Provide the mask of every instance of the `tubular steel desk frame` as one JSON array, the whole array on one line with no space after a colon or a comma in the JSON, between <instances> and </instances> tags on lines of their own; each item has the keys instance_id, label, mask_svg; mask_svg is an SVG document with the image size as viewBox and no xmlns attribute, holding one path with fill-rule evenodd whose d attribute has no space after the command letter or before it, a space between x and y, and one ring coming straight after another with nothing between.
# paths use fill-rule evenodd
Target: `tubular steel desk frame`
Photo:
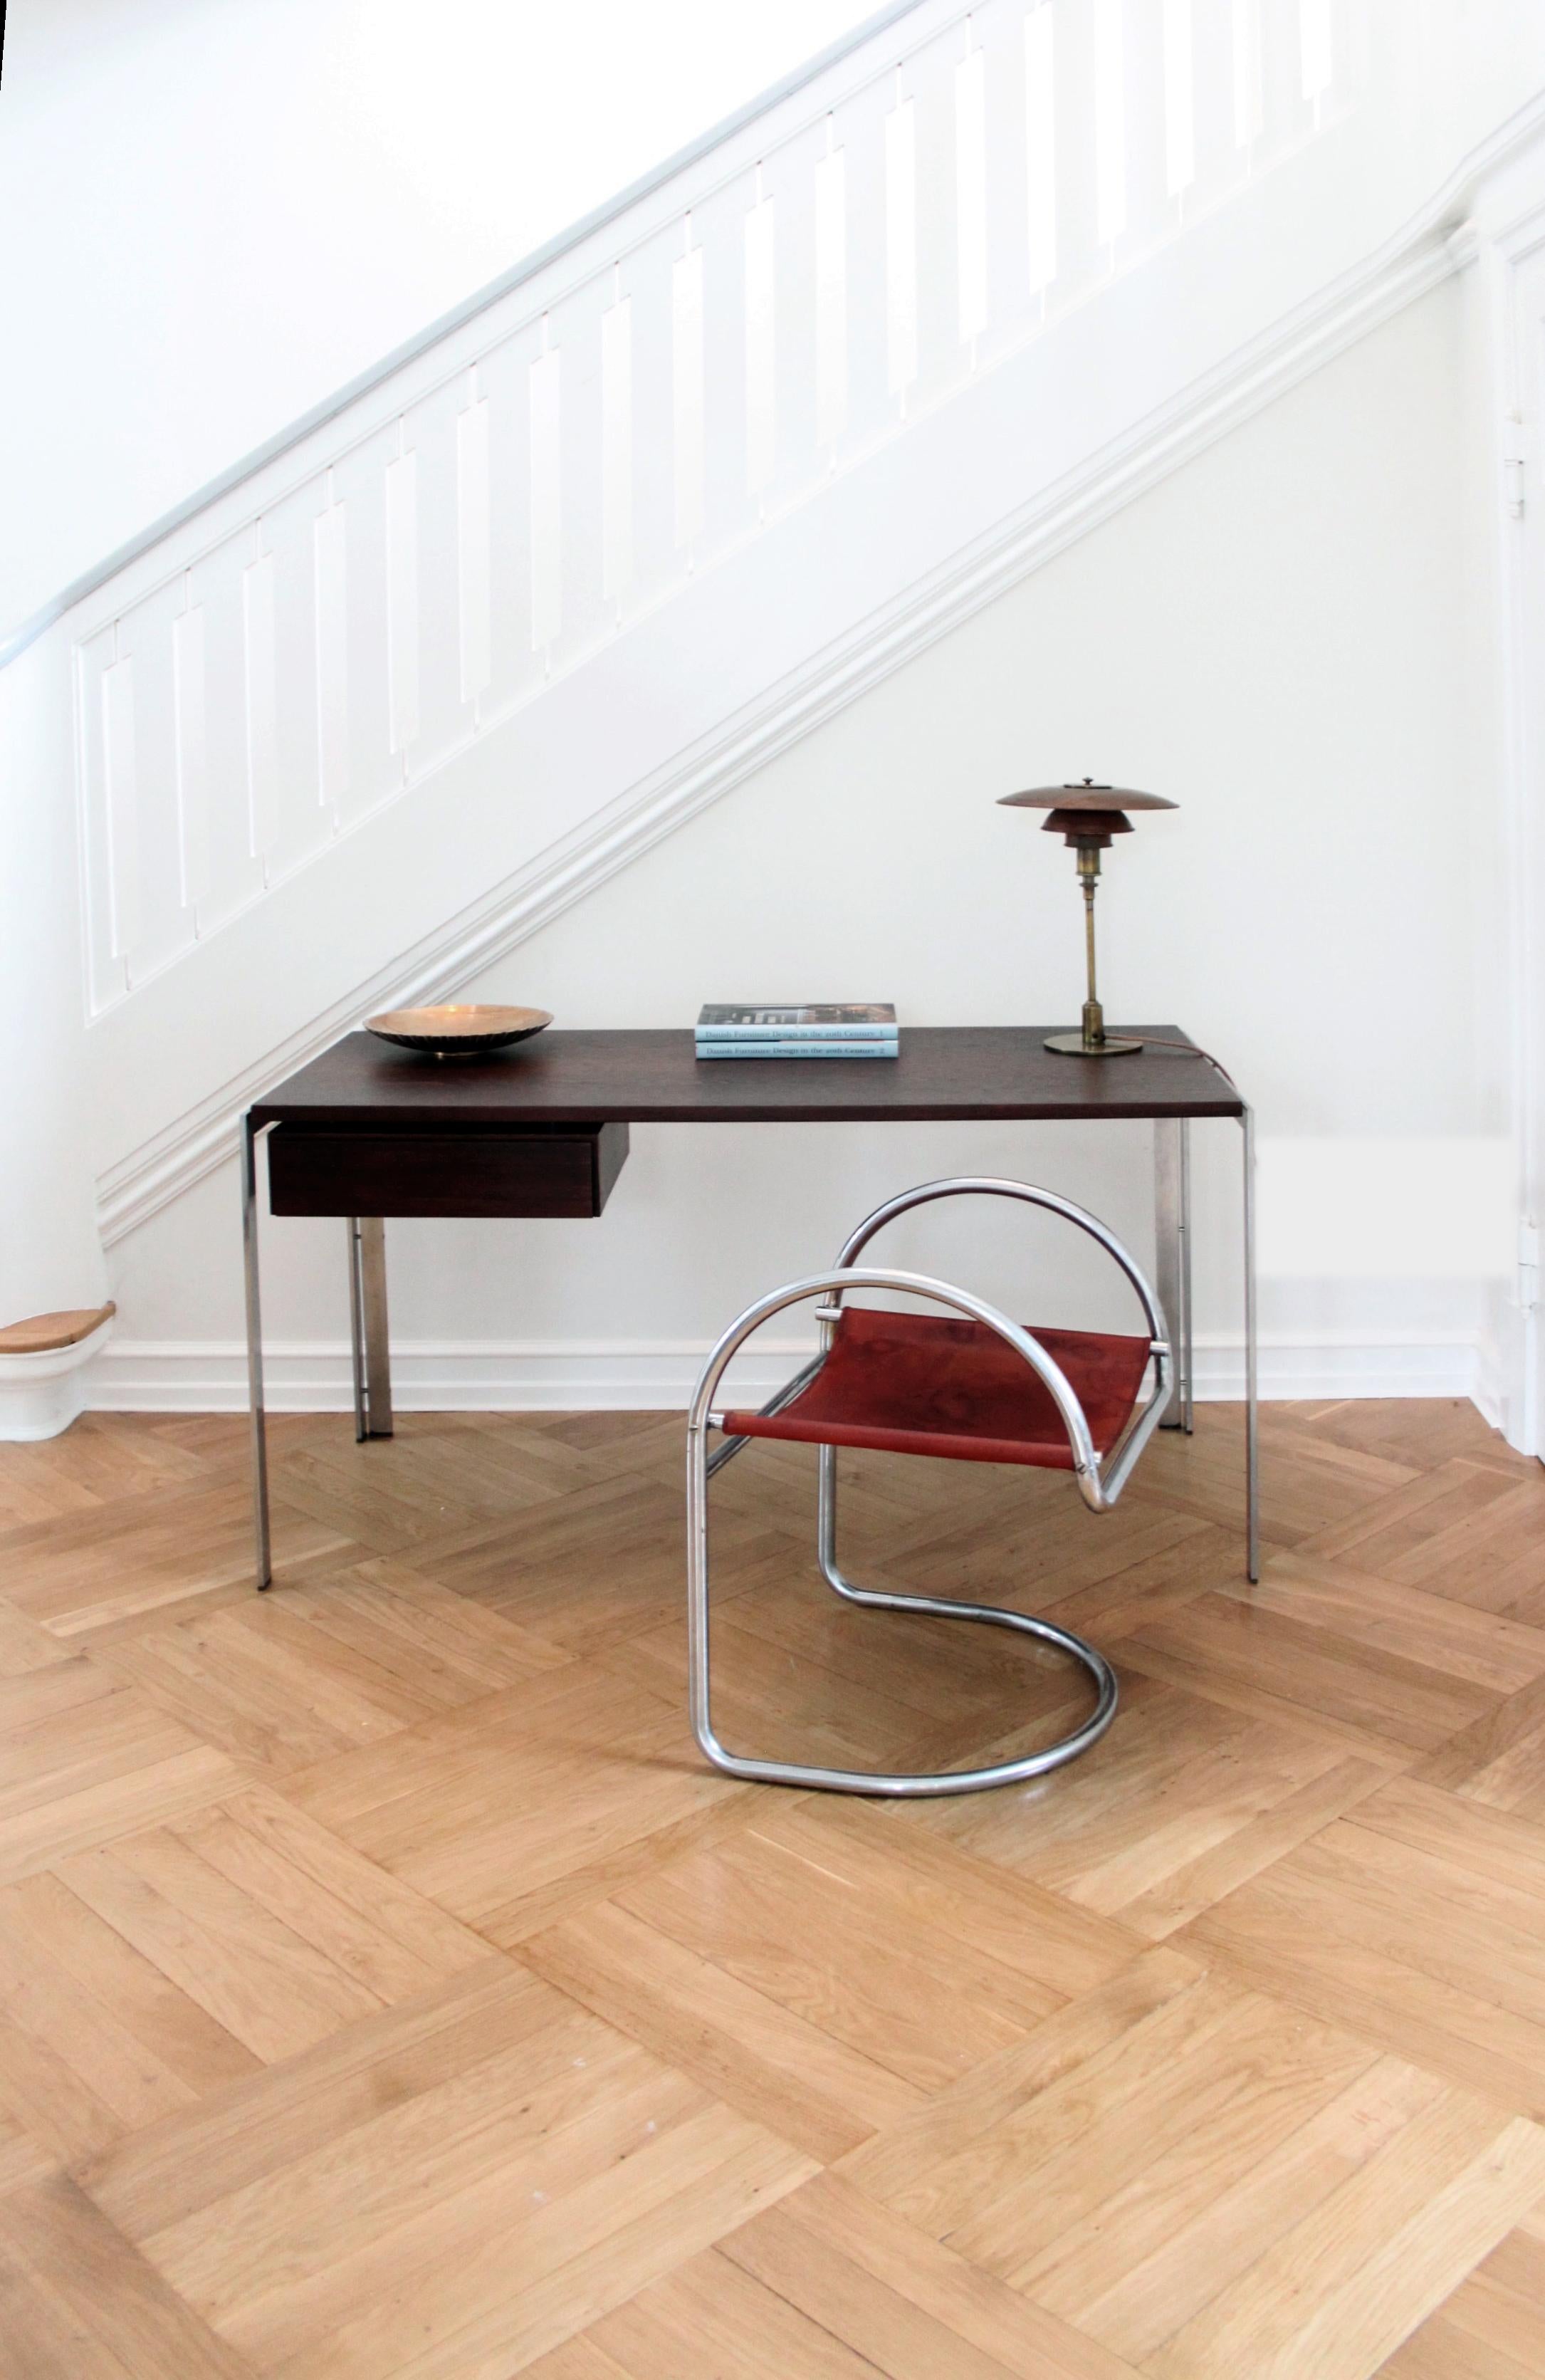
<instances>
[{"instance_id":1,"label":"tubular steel desk frame","mask_svg":"<svg viewBox=\"0 0 1545 2380\"><path fill-rule=\"evenodd\" d=\"M257 1142L269 1132L272 1212L340 1215L347 1227L356 1439L392 1435L384 1234L385 1216L571 1216L598 1213L626 1154L628 1123L1153 1121L1158 1293L1177 1351L1176 1381L1163 1427L1191 1430L1193 1408L1189 1123L1196 1118L1231 1118L1242 1127L1248 1574L1259 1578L1259 1476L1253 1118L1250 1107L1177 1027L1153 1025L1124 1029L1185 1046L1100 1062L1047 1052L1044 1027L907 1028L897 1061L695 1061L691 1031L551 1031L508 1052L436 1063L354 1033L256 1104L243 1118L241 1165L257 1585L272 1583L260 1292Z\"/></svg>"}]
</instances>

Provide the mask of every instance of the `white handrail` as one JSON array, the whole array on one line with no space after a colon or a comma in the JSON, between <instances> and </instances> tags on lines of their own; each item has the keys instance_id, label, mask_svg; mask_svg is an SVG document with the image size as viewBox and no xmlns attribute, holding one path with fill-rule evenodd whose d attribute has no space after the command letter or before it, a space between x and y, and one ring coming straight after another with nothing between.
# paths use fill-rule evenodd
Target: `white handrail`
<instances>
[{"instance_id":1,"label":"white handrail","mask_svg":"<svg viewBox=\"0 0 1545 2380\"><path fill-rule=\"evenodd\" d=\"M0 639L0 669L17 658L62 616L180 528L384 383L394 375L633 209L916 9L920 0L894 0L648 172L541 245L211 480L76 579Z\"/></svg>"},{"instance_id":2,"label":"white handrail","mask_svg":"<svg viewBox=\"0 0 1545 2380\"><path fill-rule=\"evenodd\" d=\"M342 391L69 589L0 650L2 660L60 622L70 641L81 821L88 1015L101 1016L685 587L1117 278L1346 118L1360 86L1352 43L1327 53L1323 0L1237 0L1237 76L1201 70L1185 0L911 0L893 6Z\"/></svg>"}]
</instances>

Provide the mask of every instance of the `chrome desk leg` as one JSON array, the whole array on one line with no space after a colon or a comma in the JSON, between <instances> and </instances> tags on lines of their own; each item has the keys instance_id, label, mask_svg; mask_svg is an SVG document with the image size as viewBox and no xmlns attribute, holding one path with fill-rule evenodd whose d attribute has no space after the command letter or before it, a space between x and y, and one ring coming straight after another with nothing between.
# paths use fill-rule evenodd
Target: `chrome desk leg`
<instances>
[{"instance_id":1,"label":"chrome desk leg","mask_svg":"<svg viewBox=\"0 0 1545 2380\"><path fill-rule=\"evenodd\" d=\"M250 1419L256 1585L262 1591L272 1583L271 1544L262 1361L258 1227L256 1136L249 1115L243 1118L241 1149L243 1240L245 1270L247 1343Z\"/></svg>"},{"instance_id":2,"label":"chrome desk leg","mask_svg":"<svg viewBox=\"0 0 1545 2380\"><path fill-rule=\"evenodd\" d=\"M1255 1149L1253 1111L1247 1106L1241 1115L1242 1138L1245 1305L1247 1519L1248 1523L1248 1576L1253 1584L1260 1577L1260 1511L1257 1283L1255 1245Z\"/></svg>"},{"instance_id":3,"label":"chrome desk leg","mask_svg":"<svg viewBox=\"0 0 1545 2380\"><path fill-rule=\"evenodd\" d=\"M1182 1397L1183 1429L1189 1435L1194 1430L1194 1379L1190 1119L1187 1118L1180 1123L1180 1226L1181 1252L1180 1273L1179 1370Z\"/></svg>"},{"instance_id":4,"label":"chrome desk leg","mask_svg":"<svg viewBox=\"0 0 1545 2380\"><path fill-rule=\"evenodd\" d=\"M358 1217L348 1217L345 1223L348 1256L352 1384L356 1443L368 1436L363 1298L363 1275L360 1243L361 1226Z\"/></svg>"},{"instance_id":5,"label":"chrome desk leg","mask_svg":"<svg viewBox=\"0 0 1545 2380\"><path fill-rule=\"evenodd\" d=\"M390 1369L384 1222L380 1217L356 1219L360 1286L359 1305L364 1344L363 1436L385 1439L394 1435Z\"/></svg>"},{"instance_id":6,"label":"chrome desk leg","mask_svg":"<svg viewBox=\"0 0 1545 2380\"><path fill-rule=\"evenodd\" d=\"M1174 1390L1160 1427L1192 1430L1190 1163L1189 1119L1161 1119L1154 1122L1154 1165L1157 1293L1169 1327L1176 1355Z\"/></svg>"}]
</instances>

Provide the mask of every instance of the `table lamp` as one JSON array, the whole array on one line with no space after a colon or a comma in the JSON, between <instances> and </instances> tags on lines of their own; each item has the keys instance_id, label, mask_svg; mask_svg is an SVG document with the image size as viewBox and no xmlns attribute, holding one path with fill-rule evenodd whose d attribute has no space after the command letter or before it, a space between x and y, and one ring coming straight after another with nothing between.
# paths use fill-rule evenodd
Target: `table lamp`
<instances>
[{"instance_id":1,"label":"table lamp","mask_svg":"<svg viewBox=\"0 0 1545 2380\"><path fill-rule=\"evenodd\" d=\"M1084 899L1087 970L1087 992L1080 1032L1048 1036L1044 1047L1054 1051L1097 1059L1136 1052L1144 1045L1138 1039L1107 1037L1096 989L1094 901L1102 849L1108 847L1114 836L1132 832L1128 810L1169 810L1178 805L1152 794L1095 783L1088 777L1082 783L1027 790L1000 798L1000 806L1049 810L1043 831L1060 832L1077 854L1077 870Z\"/></svg>"}]
</instances>

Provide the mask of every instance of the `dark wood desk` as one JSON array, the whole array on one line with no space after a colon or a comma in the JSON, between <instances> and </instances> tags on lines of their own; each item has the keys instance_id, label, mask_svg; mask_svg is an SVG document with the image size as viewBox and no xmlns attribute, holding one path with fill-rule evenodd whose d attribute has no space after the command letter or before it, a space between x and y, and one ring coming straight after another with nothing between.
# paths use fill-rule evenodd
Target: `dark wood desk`
<instances>
[{"instance_id":1,"label":"dark wood desk","mask_svg":"<svg viewBox=\"0 0 1545 2380\"><path fill-rule=\"evenodd\" d=\"M904 1028L898 1060L697 1062L690 1030L552 1031L489 1057L435 1062L353 1033L253 1106L244 1119L242 1175L258 1583L271 1579L259 1274L257 1140L267 1133L271 1212L343 1217L347 1223L356 1436L392 1435L383 1220L390 1216L577 1216L599 1214L626 1158L630 1123L1153 1121L1159 1293L1177 1352L1176 1390L1165 1426L1189 1428L1192 1396L1189 1124L1192 1118L1234 1118L1243 1128L1246 1282L1247 1482L1249 1576L1258 1572L1257 1383L1253 1239L1253 1125L1248 1102L1177 1027L1158 1025L1120 1029L1181 1046L1093 1062L1046 1051L1046 1027Z\"/></svg>"}]
</instances>

